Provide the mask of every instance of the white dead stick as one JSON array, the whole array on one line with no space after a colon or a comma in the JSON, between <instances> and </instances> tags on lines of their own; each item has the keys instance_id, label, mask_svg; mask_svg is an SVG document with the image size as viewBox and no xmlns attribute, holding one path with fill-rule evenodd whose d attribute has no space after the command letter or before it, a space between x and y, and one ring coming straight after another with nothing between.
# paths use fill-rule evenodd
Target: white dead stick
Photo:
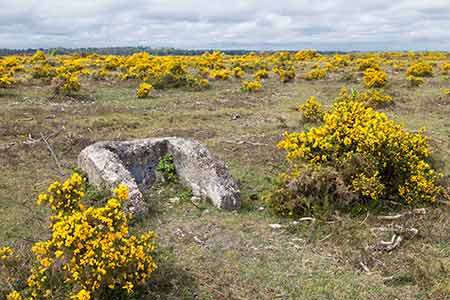
<instances>
[{"instance_id":1,"label":"white dead stick","mask_svg":"<svg viewBox=\"0 0 450 300\"><path fill-rule=\"evenodd\" d=\"M61 176L64 176L65 174L62 168L56 155L51 146L48 142L46 138L43 134L44 133L40 132L41 137L43 141L44 141L56 164L58 168L59 172Z\"/></svg>"},{"instance_id":2,"label":"white dead stick","mask_svg":"<svg viewBox=\"0 0 450 300\"><path fill-rule=\"evenodd\" d=\"M385 242L387 241L381 241L376 245L373 248L378 251L384 251L389 252L393 250L399 246L403 239L401 235L394 234L392 237L391 241Z\"/></svg>"},{"instance_id":3,"label":"white dead stick","mask_svg":"<svg viewBox=\"0 0 450 300\"><path fill-rule=\"evenodd\" d=\"M426 214L426 210L425 208L421 208L419 209L415 209L411 211L401 214L385 216L378 216L377 218L380 220L396 220L407 216L416 215L424 215Z\"/></svg>"}]
</instances>

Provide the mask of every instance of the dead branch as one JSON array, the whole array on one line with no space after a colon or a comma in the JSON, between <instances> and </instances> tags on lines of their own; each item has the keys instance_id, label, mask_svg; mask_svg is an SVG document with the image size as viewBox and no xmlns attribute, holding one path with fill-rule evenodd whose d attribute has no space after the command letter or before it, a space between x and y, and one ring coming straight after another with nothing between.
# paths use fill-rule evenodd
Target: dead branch
<instances>
[{"instance_id":1,"label":"dead branch","mask_svg":"<svg viewBox=\"0 0 450 300\"><path fill-rule=\"evenodd\" d=\"M377 218L380 220L395 220L410 216L419 215L425 215L426 213L426 209L424 208L418 208L420 209L415 209L411 211L406 212L402 214L393 215L383 216L378 216Z\"/></svg>"},{"instance_id":2,"label":"dead branch","mask_svg":"<svg viewBox=\"0 0 450 300\"><path fill-rule=\"evenodd\" d=\"M37 139L35 139L31 136L31 132L28 136L27 140L22 143L26 145L31 145L42 142L43 141L42 137ZM59 135L65 128L63 127L57 131L53 133L48 135L46 138L48 140Z\"/></svg>"},{"instance_id":3,"label":"dead branch","mask_svg":"<svg viewBox=\"0 0 450 300\"><path fill-rule=\"evenodd\" d=\"M375 231L382 232L393 232L396 234L407 234L412 237L413 237L419 233L418 229L411 227L413 228L405 228L401 226L396 226L392 227L375 227L370 229L370 231L375 232Z\"/></svg>"},{"instance_id":4,"label":"dead branch","mask_svg":"<svg viewBox=\"0 0 450 300\"><path fill-rule=\"evenodd\" d=\"M223 141L226 143L234 144L238 145L247 144L255 146L268 146L268 144L262 143L252 142L244 140L239 141L225 140Z\"/></svg>"},{"instance_id":5,"label":"dead branch","mask_svg":"<svg viewBox=\"0 0 450 300\"><path fill-rule=\"evenodd\" d=\"M42 132L40 132L41 137L42 139L45 143L56 164L58 168L58 170L61 176L64 176L65 174L61 165L56 155L51 146L48 142L45 136L44 136Z\"/></svg>"},{"instance_id":6,"label":"dead branch","mask_svg":"<svg viewBox=\"0 0 450 300\"><path fill-rule=\"evenodd\" d=\"M379 243L374 246L373 245L373 250L378 251L384 251L389 252L393 250L399 246L403 239L401 235L394 234L391 239L390 241L386 242L387 241L383 241L377 242Z\"/></svg>"},{"instance_id":7,"label":"dead branch","mask_svg":"<svg viewBox=\"0 0 450 300\"><path fill-rule=\"evenodd\" d=\"M363 270L364 271L367 273L371 273L370 269L368 267L365 263L361 261L359 264L360 266Z\"/></svg>"}]
</instances>

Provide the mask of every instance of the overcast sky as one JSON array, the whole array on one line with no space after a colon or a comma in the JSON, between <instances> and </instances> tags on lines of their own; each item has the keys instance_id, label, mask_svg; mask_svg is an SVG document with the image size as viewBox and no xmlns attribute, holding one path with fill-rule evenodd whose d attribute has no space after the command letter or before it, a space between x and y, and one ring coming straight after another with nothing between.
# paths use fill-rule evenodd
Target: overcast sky
<instances>
[{"instance_id":1,"label":"overcast sky","mask_svg":"<svg viewBox=\"0 0 450 300\"><path fill-rule=\"evenodd\" d=\"M293 0L98 0L0 0L0 48L92 47L115 46L142 46L202 49L207 48L238 49L291 49L312 48L323 50L450 50L450 0L317 0L313 1Z\"/></svg>"}]
</instances>

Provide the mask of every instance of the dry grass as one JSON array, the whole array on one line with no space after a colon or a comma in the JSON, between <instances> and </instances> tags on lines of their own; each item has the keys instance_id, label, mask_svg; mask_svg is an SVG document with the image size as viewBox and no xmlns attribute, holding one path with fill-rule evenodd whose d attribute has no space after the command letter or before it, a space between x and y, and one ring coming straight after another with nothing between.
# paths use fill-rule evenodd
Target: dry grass
<instances>
[{"instance_id":1,"label":"dry grass","mask_svg":"<svg viewBox=\"0 0 450 300\"><path fill-rule=\"evenodd\" d=\"M166 200L183 192L179 187L164 187L158 197L154 198L155 212L135 224L134 230L155 229L159 236L158 259L160 266L148 288L141 291L143 299L450 299L450 213L448 207L429 207L425 215L402 220L403 226L416 227L420 233L390 253L373 252L366 249L382 239L390 239L389 234L372 233L371 228L392 226L400 221L380 221L373 214L356 216L335 215L325 220L289 225L290 220L280 219L260 210L259 198L270 186L272 180L280 170L285 157L274 146L284 131L300 130L309 124L302 124L300 115L294 107L314 95L326 108L330 106L344 83L337 77L324 81L312 82L300 81L284 85L272 80L267 81L263 91L255 94L242 94L238 82L214 83L210 90L199 92L168 90L155 93L152 98L140 100L134 97L135 85L131 83L111 84L99 82L84 83L81 98L48 100L49 87L36 85L21 87L0 95L0 217L0 244L27 245L46 236L46 212L33 205L36 195L55 179L62 179L44 143L24 144L28 137L39 139L41 131L44 135L60 132L49 140L68 175L76 165L76 157L83 147L100 140L164 136L191 137L205 143L216 156L226 162L242 185L243 208L237 212L221 212L207 205L201 210L185 201L173 206ZM449 83L442 77L436 77L422 88L408 90L399 74L385 91L394 95L395 106L384 109L387 114L406 124L412 130L427 126L439 165L447 174L450 141L449 102L440 96L440 88ZM270 229L270 223L288 224L282 229ZM243 140L263 144L256 146L238 142ZM371 272L363 271L359 262L364 262ZM346 87L360 87L359 83L352 83Z\"/></svg>"}]
</instances>

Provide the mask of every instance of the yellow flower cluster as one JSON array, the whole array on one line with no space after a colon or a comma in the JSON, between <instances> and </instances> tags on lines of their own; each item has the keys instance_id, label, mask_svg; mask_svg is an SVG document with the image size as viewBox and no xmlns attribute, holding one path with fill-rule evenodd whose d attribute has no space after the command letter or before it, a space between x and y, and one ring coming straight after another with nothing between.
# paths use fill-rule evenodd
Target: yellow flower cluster
<instances>
[{"instance_id":1,"label":"yellow flower cluster","mask_svg":"<svg viewBox=\"0 0 450 300\"><path fill-rule=\"evenodd\" d=\"M407 82L409 87L417 87L425 83L424 79L420 77L412 76L414 75L411 75L407 76Z\"/></svg>"},{"instance_id":2,"label":"yellow flower cluster","mask_svg":"<svg viewBox=\"0 0 450 300\"><path fill-rule=\"evenodd\" d=\"M23 299L20 293L16 291L13 291L8 294L6 299L9 300L21 300Z\"/></svg>"},{"instance_id":3,"label":"yellow flower cluster","mask_svg":"<svg viewBox=\"0 0 450 300\"><path fill-rule=\"evenodd\" d=\"M211 79L220 80L227 80L231 77L231 73L229 70L223 69L217 69L219 70L215 70L211 71L210 76Z\"/></svg>"},{"instance_id":4,"label":"yellow flower cluster","mask_svg":"<svg viewBox=\"0 0 450 300\"><path fill-rule=\"evenodd\" d=\"M236 67L232 69L232 74L235 78L239 78L239 79L244 77L245 76L245 72L239 67Z\"/></svg>"},{"instance_id":5,"label":"yellow flower cluster","mask_svg":"<svg viewBox=\"0 0 450 300\"><path fill-rule=\"evenodd\" d=\"M360 71L365 71L365 70L370 68L371 69L379 70L380 69L379 65L379 61L375 58L373 57L370 57L366 58L362 58L357 60L356 63L356 69Z\"/></svg>"},{"instance_id":6,"label":"yellow flower cluster","mask_svg":"<svg viewBox=\"0 0 450 300\"><path fill-rule=\"evenodd\" d=\"M318 121L322 120L323 116L323 113L321 105L317 101L315 97L311 96L306 102L298 107L298 111L302 112L304 120L308 120L313 121Z\"/></svg>"},{"instance_id":7,"label":"yellow flower cluster","mask_svg":"<svg viewBox=\"0 0 450 300\"><path fill-rule=\"evenodd\" d=\"M372 68L369 68L364 71L363 78L366 87L371 88L380 88L384 86L385 86L388 81L388 78L387 73L383 72L383 71Z\"/></svg>"},{"instance_id":8,"label":"yellow flower cluster","mask_svg":"<svg viewBox=\"0 0 450 300\"><path fill-rule=\"evenodd\" d=\"M267 70L263 69L256 71L255 74L255 79L258 80L265 79L269 78L269 72Z\"/></svg>"},{"instance_id":9,"label":"yellow flower cluster","mask_svg":"<svg viewBox=\"0 0 450 300\"><path fill-rule=\"evenodd\" d=\"M245 81L241 82L241 89L246 92L254 92L258 91L262 89L262 83L258 80L254 80L256 81Z\"/></svg>"},{"instance_id":10,"label":"yellow flower cluster","mask_svg":"<svg viewBox=\"0 0 450 300\"><path fill-rule=\"evenodd\" d=\"M144 82L140 84L136 92L136 94L138 98L143 98L147 97L152 90L153 90L153 86L151 84Z\"/></svg>"},{"instance_id":11,"label":"yellow flower cluster","mask_svg":"<svg viewBox=\"0 0 450 300\"><path fill-rule=\"evenodd\" d=\"M406 72L407 77L408 76L423 77L429 77L433 76L433 68L431 64L430 63L422 62L417 62L419 63L415 63L408 68Z\"/></svg>"},{"instance_id":12,"label":"yellow flower cluster","mask_svg":"<svg viewBox=\"0 0 450 300\"><path fill-rule=\"evenodd\" d=\"M392 104L393 100L392 96L384 94L379 90L369 90L362 92L358 93L357 100L365 103L369 106L376 107Z\"/></svg>"},{"instance_id":13,"label":"yellow flower cluster","mask_svg":"<svg viewBox=\"0 0 450 300\"><path fill-rule=\"evenodd\" d=\"M10 258L13 254L13 252L11 248L6 246L2 247L0 247L0 263L4 262Z\"/></svg>"},{"instance_id":14,"label":"yellow flower cluster","mask_svg":"<svg viewBox=\"0 0 450 300\"><path fill-rule=\"evenodd\" d=\"M295 59L299 61L311 60L319 56L319 54L316 50L312 50L306 49L308 50L303 50L296 53L295 55Z\"/></svg>"},{"instance_id":15,"label":"yellow flower cluster","mask_svg":"<svg viewBox=\"0 0 450 300\"><path fill-rule=\"evenodd\" d=\"M11 75L7 74L4 74L0 76L0 88L8 88L12 87L14 83L14 79Z\"/></svg>"},{"instance_id":16,"label":"yellow flower cluster","mask_svg":"<svg viewBox=\"0 0 450 300\"><path fill-rule=\"evenodd\" d=\"M272 69L273 73L278 75L279 76L279 80L283 83L286 83L291 81L295 79L296 75L294 68L290 67L291 68L286 68L274 67L276 68Z\"/></svg>"},{"instance_id":17,"label":"yellow flower cluster","mask_svg":"<svg viewBox=\"0 0 450 300\"><path fill-rule=\"evenodd\" d=\"M448 88L444 89L443 88L442 93L446 96L450 96L450 89Z\"/></svg>"},{"instance_id":18,"label":"yellow flower cluster","mask_svg":"<svg viewBox=\"0 0 450 300\"><path fill-rule=\"evenodd\" d=\"M381 90L371 89L366 91L360 92L355 91L357 90L351 90L351 94L345 87L341 89L339 96L336 100L339 101L359 101L364 103L368 106L373 107L377 107L392 104L393 100L392 96L384 94Z\"/></svg>"},{"instance_id":19,"label":"yellow flower cluster","mask_svg":"<svg viewBox=\"0 0 450 300\"><path fill-rule=\"evenodd\" d=\"M59 272L63 276L71 298L84 300L95 299L97 295L107 289L113 289L131 294L137 285L148 280L151 274L157 267L151 256L155 248L153 232L149 232L139 237L129 234L127 214L123 212L123 202L128 200L128 188L121 184L115 191L116 197L108 200L105 206L96 208L92 207L86 208L81 204L81 199L84 195L84 179L75 173L71 178L62 184L58 182L51 184L47 193L39 195L38 204L45 202L49 204L54 213L51 218L51 237L46 241L38 242L32 248L40 265L33 269L28 281L28 286L31 291L31 299L39 299L52 290L52 283L47 281L50 275Z\"/></svg>"},{"instance_id":20,"label":"yellow flower cluster","mask_svg":"<svg viewBox=\"0 0 450 300\"><path fill-rule=\"evenodd\" d=\"M324 165L331 164L339 170L339 166L359 157L358 161L363 161L372 167L362 166L352 163L352 167L355 173L346 178L353 191L359 195L361 199L380 201L384 196L396 197L400 201L410 204L435 201L441 190L436 181L438 176L428 163L429 150L423 131L415 134L409 132L399 125L388 119L385 114L376 112L359 101L345 101L336 102L333 111L325 114L323 126L305 132L293 133L286 133L284 138L277 146L286 151L288 159L295 164L303 162L308 162L314 165ZM344 173L344 177L349 175Z\"/></svg>"},{"instance_id":21,"label":"yellow flower cluster","mask_svg":"<svg viewBox=\"0 0 450 300\"><path fill-rule=\"evenodd\" d=\"M450 70L450 62L445 62L447 63L443 63L441 67L442 74L448 74L448 73Z\"/></svg>"},{"instance_id":22,"label":"yellow flower cluster","mask_svg":"<svg viewBox=\"0 0 450 300\"><path fill-rule=\"evenodd\" d=\"M304 79L307 80L315 80L324 79L327 75L327 71L323 69L319 68L313 68L313 69L306 73L305 72Z\"/></svg>"}]
</instances>

